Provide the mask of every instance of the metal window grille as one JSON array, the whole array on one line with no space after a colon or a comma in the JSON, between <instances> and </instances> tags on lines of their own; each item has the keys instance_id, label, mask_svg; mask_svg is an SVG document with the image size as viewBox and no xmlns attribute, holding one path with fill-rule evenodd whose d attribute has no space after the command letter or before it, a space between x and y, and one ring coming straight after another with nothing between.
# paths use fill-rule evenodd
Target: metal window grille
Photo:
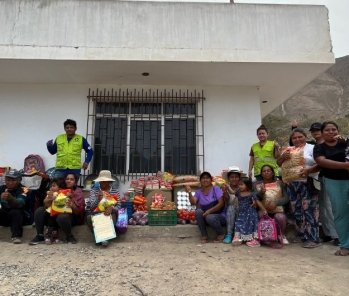
<instances>
[{"instance_id":1,"label":"metal window grille","mask_svg":"<svg viewBox=\"0 0 349 296\"><path fill-rule=\"evenodd\" d=\"M88 103L87 139L94 148L94 154L92 168L92 172L96 174L103 169L108 169L122 181L128 180L142 176L155 174L159 171L167 171L177 175L184 174L199 174L204 167L203 101L204 101L203 91L147 90L98 89L94 90L89 89Z\"/></svg>"}]
</instances>

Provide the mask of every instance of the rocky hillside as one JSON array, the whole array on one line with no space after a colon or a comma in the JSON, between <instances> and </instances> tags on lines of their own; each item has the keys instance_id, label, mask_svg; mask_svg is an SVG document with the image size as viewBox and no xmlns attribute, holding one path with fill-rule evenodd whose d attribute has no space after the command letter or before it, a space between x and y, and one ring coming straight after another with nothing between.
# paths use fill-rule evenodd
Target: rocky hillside
<instances>
[{"instance_id":1,"label":"rocky hillside","mask_svg":"<svg viewBox=\"0 0 349 296\"><path fill-rule=\"evenodd\" d=\"M334 120L339 124L342 134L349 136L349 55L344 57L336 59L336 63L328 70L317 78L288 100L273 111L263 119L263 123L269 128L271 134L271 138L275 138L281 143L286 143L290 132L290 125L291 121L296 120L299 126L308 130L311 123L317 121Z\"/></svg>"}]
</instances>

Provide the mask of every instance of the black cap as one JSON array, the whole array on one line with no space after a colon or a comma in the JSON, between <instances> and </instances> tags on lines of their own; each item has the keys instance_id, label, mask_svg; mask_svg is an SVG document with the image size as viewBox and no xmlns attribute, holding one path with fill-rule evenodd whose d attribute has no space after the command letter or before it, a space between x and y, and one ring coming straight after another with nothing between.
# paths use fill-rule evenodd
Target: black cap
<instances>
[{"instance_id":1,"label":"black cap","mask_svg":"<svg viewBox=\"0 0 349 296\"><path fill-rule=\"evenodd\" d=\"M322 124L318 122L314 122L316 123L311 124L309 131L311 132L314 131L321 130Z\"/></svg>"},{"instance_id":2,"label":"black cap","mask_svg":"<svg viewBox=\"0 0 349 296\"><path fill-rule=\"evenodd\" d=\"M14 179L18 179L21 177L21 173L18 170L13 169L9 170L7 173L6 171L5 177L11 178Z\"/></svg>"}]
</instances>

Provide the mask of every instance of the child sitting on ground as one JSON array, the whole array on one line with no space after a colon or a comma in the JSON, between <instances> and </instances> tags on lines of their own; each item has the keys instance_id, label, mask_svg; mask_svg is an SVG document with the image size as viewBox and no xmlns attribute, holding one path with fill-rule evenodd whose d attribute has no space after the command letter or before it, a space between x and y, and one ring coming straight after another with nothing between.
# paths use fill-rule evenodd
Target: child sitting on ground
<instances>
[{"instance_id":1,"label":"child sitting on ground","mask_svg":"<svg viewBox=\"0 0 349 296\"><path fill-rule=\"evenodd\" d=\"M238 199L238 216L235 223L235 233L232 244L234 245L238 245L246 241L246 245L250 247L259 247L258 234L257 232L258 228L258 214L256 208L254 207L256 203L261 210L266 214L266 211L260 201L257 199L255 194L252 190L252 181L248 179L244 179L239 182L239 191L237 195Z\"/></svg>"}]
</instances>

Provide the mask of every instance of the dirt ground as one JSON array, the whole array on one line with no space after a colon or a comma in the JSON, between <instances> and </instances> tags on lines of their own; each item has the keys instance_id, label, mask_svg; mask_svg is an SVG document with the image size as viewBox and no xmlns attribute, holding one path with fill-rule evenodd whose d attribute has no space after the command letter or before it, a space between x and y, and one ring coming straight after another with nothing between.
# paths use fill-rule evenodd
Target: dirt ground
<instances>
[{"instance_id":1,"label":"dirt ground","mask_svg":"<svg viewBox=\"0 0 349 296\"><path fill-rule=\"evenodd\" d=\"M348 295L349 287L349 257L337 257L333 255L336 248L330 244L324 244L316 249L304 249L298 244L292 244L281 249L263 247L251 249L245 246L233 247L229 245L211 243L203 245L197 243L196 239L146 239L135 242L115 242L105 249L89 243L28 246L28 244L12 245L1 236L0 241L1 254L0 259L0 295L163 295L270 295Z\"/></svg>"}]
</instances>

